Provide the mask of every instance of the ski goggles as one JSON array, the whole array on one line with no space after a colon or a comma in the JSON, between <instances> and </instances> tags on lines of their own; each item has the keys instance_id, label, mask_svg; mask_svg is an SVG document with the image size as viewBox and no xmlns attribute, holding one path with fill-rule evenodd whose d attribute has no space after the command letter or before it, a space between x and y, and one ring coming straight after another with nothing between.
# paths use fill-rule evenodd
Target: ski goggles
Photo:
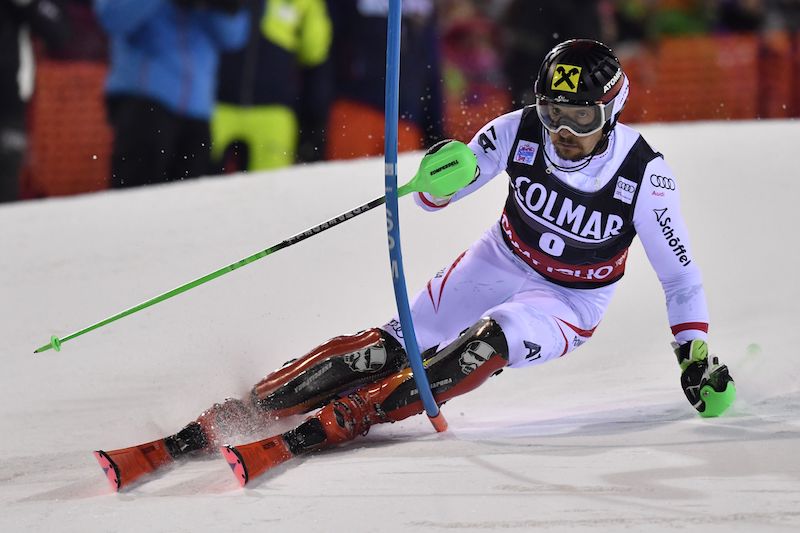
<instances>
[{"instance_id":1,"label":"ski goggles","mask_svg":"<svg viewBox=\"0 0 800 533\"><path fill-rule=\"evenodd\" d=\"M587 105L581 105L555 102L543 96L538 96L536 102L537 113L541 122L548 131L556 133L564 129L579 137L585 137L600 131L606 123L613 105L613 100L608 104L598 103Z\"/></svg>"}]
</instances>

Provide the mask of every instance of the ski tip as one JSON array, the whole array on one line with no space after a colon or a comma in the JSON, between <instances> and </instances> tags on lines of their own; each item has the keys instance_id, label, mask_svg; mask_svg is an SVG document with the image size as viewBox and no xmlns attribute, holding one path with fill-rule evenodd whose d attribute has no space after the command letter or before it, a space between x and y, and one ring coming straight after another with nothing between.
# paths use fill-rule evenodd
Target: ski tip
<instances>
[{"instance_id":1,"label":"ski tip","mask_svg":"<svg viewBox=\"0 0 800 533\"><path fill-rule=\"evenodd\" d=\"M93 454L103 470L114 492L119 492L121 484L119 471L117 466L105 452L101 450L93 451Z\"/></svg>"},{"instance_id":2,"label":"ski tip","mask_svg":"<svg viewBox=\"0 0 800 533\"><path fill-rule=\"evenodd\" d=\"M246 466L240 454L236 448L227 444L226 446L220 447L220 452L226 460L234 475L241 486L244 487L248 481L248 475Z\"/></svg>"}]
</instances>

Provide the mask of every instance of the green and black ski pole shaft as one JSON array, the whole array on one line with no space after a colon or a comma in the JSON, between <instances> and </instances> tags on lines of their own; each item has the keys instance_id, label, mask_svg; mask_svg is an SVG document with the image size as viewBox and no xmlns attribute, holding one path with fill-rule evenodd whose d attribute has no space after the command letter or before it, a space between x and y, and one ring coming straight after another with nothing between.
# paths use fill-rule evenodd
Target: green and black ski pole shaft
<instances>
[{"instance_id":1,"label":"green and black ski pole shaft","mask_svg":"<svg viewBox=\"0 0 800 533\"><path fill-rule=\"evenodd\" d=\"M40 353L50 349L60 351L61 344L75 338L166 300L233 271L278 251L291 246L375 208L385 203L385 197L380 197L288 238L279 243L247 257L150 299L89 326L61 338L52 335L50 342L36 349L33 353Z\"/></svg>"}]
</instances>

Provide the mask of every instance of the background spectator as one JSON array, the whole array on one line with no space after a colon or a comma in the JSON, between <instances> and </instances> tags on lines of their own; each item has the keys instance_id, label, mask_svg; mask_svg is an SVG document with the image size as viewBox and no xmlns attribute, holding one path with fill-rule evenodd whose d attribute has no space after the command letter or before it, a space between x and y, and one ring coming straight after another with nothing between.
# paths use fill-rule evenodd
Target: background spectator
<instances>
[{"instance_id":1,"label":"background spectator","mask_svg":"<svg viewBox=\"0 0 800 533\"><path fill-rule=\"evenodd\" d=\"M504 30L497 25L495 19L480 11L472 2L450 1L443 6L446 16L439 25L442 45L444 82L444 120L446 137L466 140L471 138L477 129L495 117L510 110L511 103L502 63L500 36Z\"/></svg>"},{"instance_id":2,"label":"background spectator","mask_svg":"<svg viewBox=\"0 0 800 533\"><path fill-rule=\"evenodd\" d=\"M384 0L334 0L330 5L334 28L333 58L336 75L336 95L331 109L326 151L329 159L340 159L382 154L384 150L384 110L388 3ZM435 5L434 0L407 0L403 2L400 68L399 112L400 120L398 135L400 151L418 149L442 138L442 100L440 56Z\"/></svg>"},{"instance_id":3,"label":"background spectator","mask_svg":"<svg viewBox=\"0 0 800 533\"><path fill-rule=\"evenodd\" d=\"M324 0L247 0L246 5L250 14L251 25L248 42L243 50L223 54L220 67L218 101L212 120L212 156L216 165L226 171L271 169L295 163L299 135L298 111L303 110L304 130L317 132L323 136L331 87L319 74L326 71L319 69L308 71L323 64L328 56L331 40L331 23ZM303 77L313 74L318 78L311 83Z\"/></svg>"},{"instance_id":4,"label":"background spectator","mask_svg":"<svg viewBox=\"0 0 800 533\"><path fill-rule=\"evenodd\" d=\"M62 5L65 17L68 23L69 35L58 47L49 47L44 54L45 58L61 61L87 61L106 62L108 58L108 41L105 33L95 15L92 0L59 0Z\"/></svg>"},{"instance_id":5,"label":"background spectator","mask_svg":"<svg viewBox=\"0 0 800 533\"><path fill-rule=\"evenodd\" d=\"M767 25L769 29L782 29L794 32L800 30L800 0L765 0L767 13Z\"/></svg>"},{"instance_id":6,"label":"background spectator","mask_svg":"<svg viewBox=\"0 0 800 533\"><path fill-rule=\"evenodd\" d=\"M241 45L249 32L245 13L236 10L245 3L255 14L250 24L255 30L245 52L227 56L221 67L220 110L237 110L216 123L215 155L232 142L240 159L230 170L266 168L297 162L382 154L387 3L382 0L0 0L0 199L81 193L106 188L112 158L115 187L192 177L209 171L209 118L216 89L215 69L221 52ZM797 117L800 110L800 0L566 0L559 2L533 2L522 0L404 0L399 141L401 150L420 148L444 136L467 139L484 119L531 102L536 66L552 44L571 37L594 37L611 44L638 90L625 107L628 122ZM51 46L35 46L37 91L23 109L16 73L19 69L19 29L27 25ZM93 3L112 39L113 53L106 94L98 96L106 76L106 40L88 6ZM267 108L274 118L242 126L238 118L248 121ZM331 23L335 40L327 60L322 60L329 37ZM715 87L715 106L707 105L708 88ZM113 156L109 121L117 133ZM74 33L67 40L64 12ZM49 14L62 22L47 24ZM28 19L36 10L44 19ZM325 23L324 1L331 21ZM107 122L104 99L112 116ZM330 121L325 121L335 95Z\"/></svg>"},{"instance_id":7,"label":"background spectator","mask_svg":"<svg viewBox=\"0 0 800 533\"><path fill-rule=\"evenodd\" d=\"M614 34L611 41L625 45L641 43L645 41L651 41L655 36L655 19L656 6L651 0L614 0L613 4Z\"/></svg>"},{"instance_id":8,"label":"background spectator","mask_svg":"<svg viewBox=\"0 0 800 533\"><path fill-rule=\"evenodd\" d=\"M765 19L766 13L765 4L764 0L719 0L716 14L716 30L724 32L754 32L761 29Z\"/></svg>"},{"instance_id":9,"label":"background spectator","mask_svg":"<svg viewBox=\"0 0 800 533\"><path fill-rule=\"evenodd\" d=\"M28 33L20 31L28 30L36 36L41 37L50 48L55 49L63 45L67 38L69 30L62 5L51 0L0 0L0 202L17 200L19 193L19 174L26 147L25 111L23 96L20 84L20 42L29 43Z\"/></svg>"},{"instance_id":10,"label":"background spectator","mask_svg":"<svg viewBox=\"0 0 800 533\"><path fill-rule=\"evenodd\" d=\"M709 32L713 24L714 12L717 2L710 2L706 0L658 0L654 23L656 33L659 37L667 35L671 36L700 34Z\"/></svg>"},{"instance_id":11,"label":"background spectator","mask_svg":"<svg viewBox=\"0 0 800 533\"><path fill-rule=\"evenodd\" d=\"M98 17L109 35L111 46L111 64L106 87L110 123L114 132L111 183L113 187L127 187L194 177L207 173L209 167L210 141L209 121L216 91L216 76L220 50L242 47L247 37L248 16L241 6L242 0L94 0Z\"/></svg>"}]
</instances>

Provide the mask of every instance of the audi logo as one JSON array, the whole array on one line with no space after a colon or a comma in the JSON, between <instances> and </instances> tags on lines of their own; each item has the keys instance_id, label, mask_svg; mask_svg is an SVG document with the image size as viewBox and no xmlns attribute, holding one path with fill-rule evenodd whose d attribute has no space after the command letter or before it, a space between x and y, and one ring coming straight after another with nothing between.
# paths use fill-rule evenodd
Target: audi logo
<instances>
[{"instance_id":1,"label":"audi logo","mask_svg":"<svg viewBox=\"0 0 800 533\"><path fill-rule=\"evenodd\" d=\"M675 190L676 186L674 180L671 178L652 174L650 177L650 181L653 186L669 190Z\"/></svg>"},{"instance_id":2,"label":"audi logo","mask_svg":"<svg viewBox=\"0 0 800 533\"><path fill-rule=\"evenodd\" d=\"M622 190L626 192L632 193L636 190L636 186L632 184L628 183L625 183L620 181L617 185L617 188Z\"/></svg>"}]
</instances>

